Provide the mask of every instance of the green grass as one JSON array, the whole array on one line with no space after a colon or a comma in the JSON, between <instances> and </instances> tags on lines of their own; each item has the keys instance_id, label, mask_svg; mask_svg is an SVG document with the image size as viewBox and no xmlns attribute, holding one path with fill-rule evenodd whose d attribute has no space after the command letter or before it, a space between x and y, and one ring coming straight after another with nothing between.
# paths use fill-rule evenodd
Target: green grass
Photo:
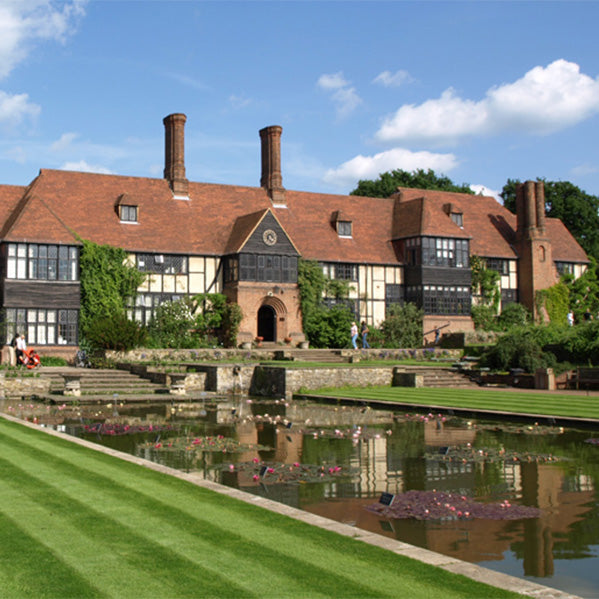
<instances>
[{"instance_id":1,"label":"green grass","mask_svg":"<svg viewBox=\"0 0 599 599\"><path fill-rule=\"evenodd\" d=\"M509 597L518 596L304 523L216 493L176 478L138 466L0 418L0 594L3 599L25 597L173 598L182 597L408 597L412 598Z\"/></svg>"},{"instance_id":2,"label":"green grass","mask_svg":"<svg viewBox=\"0 0 599 599\"><path fill-rule=\"evenodd\" d=\"M491 410L552 416L599 419L599 397L595 395L571 394L507 391L492 389L414 388L381 386L363 388L349 387L321 389L317 391L310 391L308 395L352 398L377 401L385 401L434 407L464 408L476 410Z\"/></svg>"}]
</instances>

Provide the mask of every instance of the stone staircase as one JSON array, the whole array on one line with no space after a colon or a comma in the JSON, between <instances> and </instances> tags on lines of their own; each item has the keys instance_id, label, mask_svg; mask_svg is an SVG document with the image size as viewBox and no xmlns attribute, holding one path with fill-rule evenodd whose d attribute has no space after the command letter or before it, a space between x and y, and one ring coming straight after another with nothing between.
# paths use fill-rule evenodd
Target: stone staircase
<instances>
[{"instance_id":1,"label":"stone staircase","mask_svg":"<svg viewBox=\"0 0 599 599\"><path fill-rule=\"evenodd\" d=\"M326 363L348 363L349 359L346 354L344 356L342 350L322 349L294 349L288 352L293 356L295 360L300 361ZM344 351L347 353L348 349Z\"/></svg>"},{"instance_id":2,"label":"stone staircase","mask_svg":"<svg viewBox=\"0 0 599 599\"><path fill-rule=\"evenodd\" d=\"M414 372L423 376L423 386L433 388L477 388L478 384L470 378L470 377L465 371L459 371L446 367L412 367L404 367L407 372Z\"/></svg>"},{"instance_id":3,"label":"stone staircase","mask_svg":"<svg viewBox=\"0 0 599 599\"><path fill-rule=\"evenodd\" d=\"M97 401L105 402L116 398L120 401L145 401L156 399L156 395L168 393L169 389L165 385L157 384L129 372L121 370L91 369L66 367L41 367L40 376L50 380L50 388L49 395L45 399L56 402L64 400L85 402L85 403ZM79 377L81 393L79 397L68 397L64 395L65 383L65 377Z\"/></svg>"}]
</instances>

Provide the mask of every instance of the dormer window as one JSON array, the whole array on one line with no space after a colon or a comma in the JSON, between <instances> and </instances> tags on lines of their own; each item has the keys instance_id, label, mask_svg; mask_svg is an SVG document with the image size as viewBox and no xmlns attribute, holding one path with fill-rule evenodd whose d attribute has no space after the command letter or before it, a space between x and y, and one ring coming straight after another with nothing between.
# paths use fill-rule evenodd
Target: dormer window
<instances>
[{"instance_id":1,"label":"dormer window","mask_svg":"<svg viewBox=\"0 0 599 599\"><path fill-rule=\"evenodd\" d=\"M119 214L121 222L131 222L138 223L138 207L133 205L120 205L119 208Z\"/></svg>"},{"instance_id":2,"label":"dormer window","mask_svg":"<svg viewBox=\"0 0 599 599\"><path fill-rule=\"evenodd\" d=\"M337 232L339 237L350 238L352 237L352 221L347 218L341 211L336 211L332 214L331 223Z\"/></svg>"},{"instance_id":3,"label":"dormer window","mask_svg":"<svg viewBox=\"0 0 599 599\"><path fill-rule=\"evenodd\" d=\"M120 195L115 203L115 210L122 224L123 223L138 223L138 206L133 198L130 197L126 192Z\"/></svg>"},{"instance_id":4,"label":"dormer window","mask_svg":"<svg viewBox=\"0 0 599 599\"><path fill-rule=\"evenodd\" d=\"M337 221L337 232L340 237L352 237L352 221Z\"/></svg>"},{"instance_id":5,"label":"dormer window","mask_svg":"<svg viewBox=\"0 0 599 599\"><path fill-rule=\"evenodd\" d=\"M460 213L456 212L452 212L450 215L451 220L458 226L463 229L463 215L460 211Z\"/></svg>"},{"instance_id":6,"label":"dormer window","mask_svg":"<svg viewBox=\"0 0 599 599\"><path fill-rule=\"evenodd\" d=\"M461 209L457 206L451 203L446 203L443 207L444 212L449 215L451 219L458 227L463 228L463 213Z\"/></svg>"}]
</instances>

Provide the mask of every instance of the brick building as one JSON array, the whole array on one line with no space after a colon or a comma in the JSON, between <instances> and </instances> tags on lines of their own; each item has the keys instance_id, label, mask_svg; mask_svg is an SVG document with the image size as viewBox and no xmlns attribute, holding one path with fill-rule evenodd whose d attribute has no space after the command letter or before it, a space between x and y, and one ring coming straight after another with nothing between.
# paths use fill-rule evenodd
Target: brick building
<instances>
[{"instance_id":1,"label":"brick building","mask_svg":"<svg viewBox=\"0 0 599 599\"><path fill-rule=\"evenodd\" d=\"M135 318L146 323L161 302L203 292L222 292L244 310L239 342L251 340L259 335L270 341L303 340L297 278L298 258L318 260L327 276L351 282L350 298L358 320L379 324L391 303L414 302L425 309L425 330L449 323L448 331L470 330L471 285L470 256L476 253L501 274L501 303L519 301L533 310L535 290L551 286L563 271L581 275L588 263L587 256L559 219L545 218L543 184L528 182L518 192L517 215L512 214L491 197L403 188L387 199L301 192L284 189L281 168L281 127L273 126L260 130L262 169L259 187L196 183L186 179L184 152L185 114L173 114L165 118L165 166L163 179L94 174L43 169L27 187L0 185L0 293L8 341L16 331L25 331L31 345L70 348L78 344L79 238L125 248L138 268L148 274L131 311Z\"/></svg>"}]
</instances>

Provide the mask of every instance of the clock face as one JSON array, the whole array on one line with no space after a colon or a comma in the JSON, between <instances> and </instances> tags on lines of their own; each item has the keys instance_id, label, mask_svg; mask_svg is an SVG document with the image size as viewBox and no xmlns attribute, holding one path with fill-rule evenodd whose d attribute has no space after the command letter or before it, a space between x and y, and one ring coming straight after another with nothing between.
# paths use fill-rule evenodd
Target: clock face
<instances>
[{"instance_id":1,"label":"clock face","mask_svg":"<svg viewBox=\"0 0 599 599\"><path fill-rule=\"evenodd\" d=\"M270 229L268 229L264 231L263 236L263 240L266 245L273 246L277 241L277 237L276 232Z\"/></svg>"}]
</instances>

